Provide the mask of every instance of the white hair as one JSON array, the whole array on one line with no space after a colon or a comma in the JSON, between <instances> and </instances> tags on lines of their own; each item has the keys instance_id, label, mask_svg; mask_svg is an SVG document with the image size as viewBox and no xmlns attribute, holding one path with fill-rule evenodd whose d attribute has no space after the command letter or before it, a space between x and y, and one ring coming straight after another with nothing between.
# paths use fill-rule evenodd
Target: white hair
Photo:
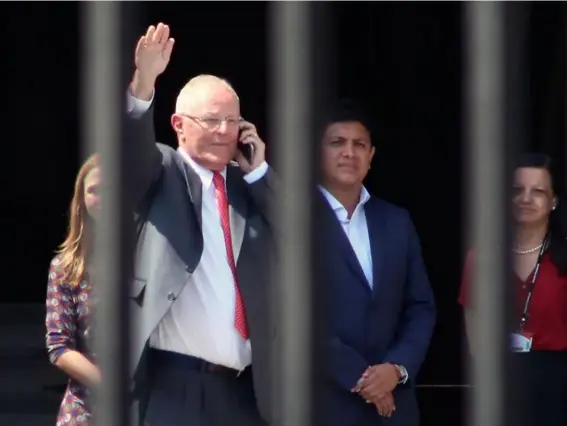
<instances>
[{"instance_id":1,"label":"white hair","mask_svg":"<svg viewBox=\"0 0 567 426\"><path fill-rule=\"evenodd\" d=\"M198 93L202 93L202 91L216 87L223 86L231 91L239 102L238 96L230 83L225 79L212 75L206 74L202 74L190 79L180 91L176 101L175 112L177 113L186 111L187 107L191 100Z\"/></svg>"}]
</instances>

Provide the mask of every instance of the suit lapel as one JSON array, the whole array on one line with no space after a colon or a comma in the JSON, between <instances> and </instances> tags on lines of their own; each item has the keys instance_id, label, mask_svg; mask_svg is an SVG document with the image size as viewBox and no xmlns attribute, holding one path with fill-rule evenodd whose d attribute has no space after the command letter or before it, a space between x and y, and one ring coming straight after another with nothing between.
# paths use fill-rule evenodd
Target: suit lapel
<instances>
[{"instance_id":1,"label":"suit lapel","mask_svg":"<svg viewBox=\"0 0 567 426\"><path fill-rule=\"evenodd\" d=\"M387 232L386 221L377 205L376 205L371 198L366 204L364 209L365 213L371 249L373 276L373 296L383 291L385 286L381 279L383 271L385 257L387 248L386 245Z\"/></svg>"},{"instance_id":2,"label":"suit lapel","mask_svg":"<svg viewBox=\"0 0 567 426\"><path fill-rule=\"evenodd\" d=\"M246 184L237 168L229 165L227 168L227 177L226 181L227 189L227 195L229 203L229 215L231 230L231 236L235 261L237 263L244 238L248 211L244 185Z\"/></svg>"},{"instance_id":3,"label":"suit lapel","mask_svg":"<svg viewBox=\"0 0 567 426\"><path fill-rule=\"evenodd\" d=\"M332 208L322 194L318 191L318 198L322 206L322 213L326 222L329 224L329 229L322 232L327 232L331 231L336 237L335 239L342 251L345 259L348 265L357 276L359 278L358 282L364 286L366 290L370 291L370 287L350 242Z\"/></svg>"},{"instance_id":4,"label":"suit lapel","mask_svg":"<svg viewBox=\"0 0 567 426\"><path fill-rule=\"evenodd\" d=\"M184 172L184 175L187 185L189 196L197 221L200 230L202 230L202 181L198 175L189 164L187 164L179 155L175 157Z\"/></svg>"}]
</instances>

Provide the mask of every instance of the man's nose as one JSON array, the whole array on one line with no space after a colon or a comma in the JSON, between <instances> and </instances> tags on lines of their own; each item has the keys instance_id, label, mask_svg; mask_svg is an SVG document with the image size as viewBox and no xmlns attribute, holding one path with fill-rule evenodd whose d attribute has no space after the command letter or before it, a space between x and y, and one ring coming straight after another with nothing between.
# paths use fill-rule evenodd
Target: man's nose
<instances>
[{"instance_id":1,"label":"man's nose","mask_svg":"<svg viewBox=\"0 0 567 426\"><path fill-rule=\"evenodd\" d=\"M222 120L216 131L219 133L223 134L227 133L228 129L228 124L226 120Z\"/></svg>"},{"instance_id":2,"label":"man's nose","mask_svg":"<svg viewBox=\"0 0 567 426\"><path fill-rule=\"evenodd\" d=\"M351 158L353 157L355 152L354 149L353 145L349 143L348 143L344 145L343 155L346 157Z\"/></svg>"}]
</instances>

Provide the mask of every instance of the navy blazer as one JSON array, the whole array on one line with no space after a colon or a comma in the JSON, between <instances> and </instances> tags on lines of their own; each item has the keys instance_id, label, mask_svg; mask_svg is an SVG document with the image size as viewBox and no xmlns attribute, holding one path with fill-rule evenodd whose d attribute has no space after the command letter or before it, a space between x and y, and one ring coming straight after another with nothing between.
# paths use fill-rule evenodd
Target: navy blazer
<instances>
[{"instance_id":1,"label":"navy blazer","mask_svg":"<svg viewBox=\"0 0 567 426\"><path fill-rule=\"evenodd\" d=\"M367 404L359 395L350 392L368 366L383 363L402 364L408 371L409 379L406 384L398 386L395 391L396 411L387 424L403 426L415 426L419 424L419 413L415 393L415 379L427 352L435 324L436 312L433 295L422 258L418 236L407 211L375 197L371 198L364 206L371 246L373 269L373 287L369 285L348 239L330 206L321 196L318 203L319 230L317 255L319 283L326 298L326 379L324 383L324 408L327 426L359 426L381 424L381 418L373 404Z\"/></svg>"}]
</instances>

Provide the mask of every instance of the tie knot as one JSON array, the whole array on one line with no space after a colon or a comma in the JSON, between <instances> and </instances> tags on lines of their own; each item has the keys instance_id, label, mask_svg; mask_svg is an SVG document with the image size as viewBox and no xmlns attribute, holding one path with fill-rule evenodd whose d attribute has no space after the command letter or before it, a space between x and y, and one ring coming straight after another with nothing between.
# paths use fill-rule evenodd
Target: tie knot
<instances>
[{"instance_id":1,"label":"tie knot","mask_svg":"<svg viewBox=\"0 0 567 426\"><path fill-rule=\"evenodd\" d=\"M213 183L215 188L220 189L220 188L224 189L224 178L221 173L217 172L213 172Z\"/></svg>"}]
</instances>

